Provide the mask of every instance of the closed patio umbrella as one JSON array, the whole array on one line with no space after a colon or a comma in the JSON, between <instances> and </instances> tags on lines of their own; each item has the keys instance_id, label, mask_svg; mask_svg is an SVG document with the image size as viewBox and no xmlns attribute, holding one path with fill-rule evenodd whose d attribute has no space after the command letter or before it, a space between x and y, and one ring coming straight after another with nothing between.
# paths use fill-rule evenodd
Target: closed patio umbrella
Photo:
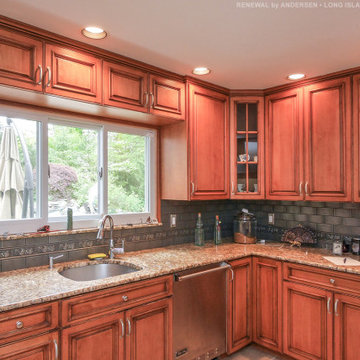
<instances>
[{"instance_id":1,"label":"closed patio umbrella","mask_svg":"<svg viewBox=\"0 0 360 360\"><path fill-rule=\"evenodd\" d=\"M24 173L20 164L19 151L15 132L12 126L5 126L4 129L2 139L0 146L0 219L20 219L22 216L24 181Z\"/></svg>"}]
</instances>

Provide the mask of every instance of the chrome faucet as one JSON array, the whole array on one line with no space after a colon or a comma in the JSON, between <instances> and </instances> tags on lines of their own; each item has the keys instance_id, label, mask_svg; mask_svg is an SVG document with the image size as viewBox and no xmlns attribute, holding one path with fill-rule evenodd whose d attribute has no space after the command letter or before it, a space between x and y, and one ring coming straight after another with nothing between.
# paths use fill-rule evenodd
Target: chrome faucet
<instances>
[{"instance_id":1,"label":"chrome faucet","mask_svg":"<svg viewBox=\"0 0 360 360\"><path fill-rule=\"evenodd\" d=\"M114 258L114 254L119 254L124 253L124 239L122 242L122 247L120 248L115 248L113 239L113 235L114 225L113 218L109 215L105 215L101 221L97 235L97 240L101 240L104 236L106 220L109 220L110 231L109 248L109 258L112 259Z\"/></svg>"},{"instance_id":2,"label":"chrome faucet","mask_svg":"<svg viewBox=\"0 0 360 360\"><path fill-rule=\"evenodd\" d=\"M62 253L61 255L60 255L53 257L54 256L49 256L49 268L52 269L53 269L54 260L58 259L64 256Z\"/></svg>"}]
</instances>

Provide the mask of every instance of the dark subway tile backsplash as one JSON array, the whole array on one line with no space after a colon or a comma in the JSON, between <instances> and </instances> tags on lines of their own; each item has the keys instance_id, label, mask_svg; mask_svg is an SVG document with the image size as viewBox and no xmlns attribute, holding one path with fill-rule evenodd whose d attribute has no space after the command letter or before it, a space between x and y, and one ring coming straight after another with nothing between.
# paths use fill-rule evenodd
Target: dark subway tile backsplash
<instances>
[{"instance_id":1,"label":"dark subway tile backsplash","mask_svg":"<svg viewBox=\"0 0 360 360\"><path fill-rule=\"evenodd\" d=\"M334 239L350 237L360 235L360 204L347 203L302 202L255 200L238 201L232 200L218 200L214 201L162 201L162 226L117 230L113 233L116 246L121 245L122 240L125 240L125 251L132 251L185 243L192 243L194 239L194 230L198 212L202 212L206 240L211 240L213 236L213 228L215 220L215 215L219 215L222 222L222 237L229 237L233 236L233 218L243 208L247 208L256 215L258 222L258 238L279 241L285 230L300 224L310 227L316 234L319 246L330 247ZM107 252L108 246L108 238L101 240L96 240L96 232L85 232L87 233L8 240L0 240L0 271L5 271L47 264L49 255L54 256L60 254L65 255L56 262L83 259L90 253L101 252ZM177 214L177 223L175 228L170 228L170 214ZM275 225L268 225L268 213L275 213Z\"/></svg>"}]
</instances>

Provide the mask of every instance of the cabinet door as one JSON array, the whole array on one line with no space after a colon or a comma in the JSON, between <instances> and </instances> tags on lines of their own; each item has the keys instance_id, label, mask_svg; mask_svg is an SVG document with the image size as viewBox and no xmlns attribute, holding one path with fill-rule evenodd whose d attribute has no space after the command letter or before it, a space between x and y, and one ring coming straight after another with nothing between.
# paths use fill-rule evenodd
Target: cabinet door
<instances>
[{"instance_id":1,"label":"cabinet door","mask_svg":"<svg viewBox=\"0 0 360 360\"><path fill-rule=\"evenodd\" d=\"M61 346L62 352L62 359L71 360L125 360L125 349L124 344L125 332L124 313L110 315L67 328L62 331L62 342Z\"/></svg>"},{"instance_id":2,"label":"cabinet door","mask_svg":"<svg viewBox=\"0 0 360 360\"><path fill-rule=\"evenodd\" d=\"M230 163L231 171L231 199L261 199L265 198L264 179L264 97L243 97L236 97L231 99L230 114L230 154L231 158Z\"/></svg>"},{"instance_id":3,"label":"cabinet door","mask_svg":"<svg viewBox=\"0 0 360 360\"><path fill-rule=\"evenodd\" d=\"M168 298L159 301L137 307L127 311L126 316L127 333L126 338L126 360L147 360L151 359L162 360L172 360L172 299Z\"/></svg>"},{"instance_id":4,"label":"cabinet door","mask_svg":"<svg viewBox=\"0 0 360 360\"><path fill-rule=\"evenodd\" d=\"M360 75L353 76L353 136L354 160L353 164L354 168L354 201L360 202Z\"/></svg>"},{"instance_id":5,"label":"cabinet door","mask_svg":"<svg viewBox=\"0 0 360 360\"><path fill-rule=\"evenodd\" d=\"M331 360L333 355L332 350L333 313L332 309L333 303L333 297L332 292L303 285L289 282L283 282L283 302L284 308L283 316L284 336L283 340L284 346L284 353L296 359L312 359Z\"/></svg>"},{"instance_id":6,"label":"cabinet door","mask_svg":"<svg viewBox=\"0 0 360 360\"><path fill-rule=\"evenodd\" d=\"M76 99L99 103L101 102L101 60L88 54L72 50L59 46L46 44L46 64L47 68L44 80L45 84L45 90L47 93L69 97Z\"/></svg>"},{"instance_id":7,"label":"cabinet door","mask_svg":"<svg viewBox=\"0 0 360 360\"><path fill-rule=\"evenodd\" d=\"M305 191L307 200L328 201L351 201L351 98L350 77L341 79L328 81L305 87L304 96L305 148Z\"/></svg>"},{"instance_id":8,"label":"cabinet door","mask_svg":"<svg viewBox=\"0 0 360 360\"><path fill-rule=\"evenodd\" d=\"M229 354L234 352L249 344L252 340L252 280L251 276L252 270L251 258L247 258L231 262L233 276L232 281L229 281L227 312L227 351Z\"/></svg>"},{"instance_id":9,"label":"cabinet door","mask_svg":"<svg viewBox=\"0 0 360 360\"><path fill-rule=\"evenodd\" d=\"M0 28L0 83L13 86L34 90L42 91L42 67L43 63L42 56L43 52L42 49L43 45L41 41L32 38L13 31L11 31Z\"/></svg>"},{"instance_id":10,"label":"cabinet door","mask_svg":"<svg viewBox=\"0 0 360 360\"><path fill-rule=\"evenodd\" d=\"M359 351L358 344L360 337L360 330L359 326L360 322L360 298L352 297L341 294L335 294L334 303L334 355L335 360L355 360L359 359Z\"/></svg>"},{"instance_id":11,"label":"cabinet door","mask_svg":"<svg viewBox=\"0 0 360 360\"><path fill-rule=\"evenodd\" d=\"M52 359L56 360L59 359L59 350L58 346L59 340L58 333L56 332L51 333L35 337L30 339L17 342L7 345L0 347L0 359L13 360L47 360Z\"/></svg>"},{"instance_id":12,"label":"cabinet door","mask_svg":"<svg viewBox=\"0 0 360 360\"><path fill-rule=\"evenodd\" d=\"M169 117L179 120L185 120L185 85L182 81L171 80L160 76L150 75L150 113L157 115Z\"/></svg>"},{"instance_id":13,"label":"cabinet door","mask_svg":"<svg viewBox=\"0 0 360 360\"><path fill-rule=\"evenodd\" d=\"M266 140L266 198L271 199L286 200L303 200L302 188L303 170L303 130L302 101L302 89L295 89L290 91L274 94L266 97L266 113L265 118Z\"/></svg>"},{"instance_id":14,"label":"cabinet door","mask_svg":"<svg viewBox=\"0 0 360 360\"><path fill-rule=\"evenodd\" d=\"M103 80L104 104L143 112L148 112L148 105L149 101L148 90L148 73L142 70L127 66L104 61L103 66Z\"/></svg>"},{"instance_id":15,"label":"cabinet door","mask_svg":"<svg viewBox=\"0 0 360 360\"><path fill-rule=\"evenodd\" d=\"M192 200L201 199L223 199L229 197L228 191L229 183L229 142L228 109L228 96L190 84L189 87L189 113L190 135L190 177L191 181L190 188L190 196Z\"/></svg>"},{"instance_id":16,"label":"cabinet door","mask_svg":"<svg viewBox=\"0 0 360 360\"><path fill-rule=\"evenodd\" d=\"M260 258L254 258L253 262L254 280L254 342L273 350L281 352L282 338L282 290L281 292L282 279L281 262L270 259Z\"/></svg>"}]
</instances>

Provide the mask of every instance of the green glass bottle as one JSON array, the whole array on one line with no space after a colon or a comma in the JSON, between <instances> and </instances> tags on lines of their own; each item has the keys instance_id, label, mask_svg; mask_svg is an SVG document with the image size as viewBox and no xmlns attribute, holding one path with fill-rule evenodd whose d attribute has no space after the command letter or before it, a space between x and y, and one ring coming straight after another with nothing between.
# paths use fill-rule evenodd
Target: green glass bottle
<instances>
[{"instance_id":1,"label":"green glass bottle","mask_svg":"<svg viewBox=\"0 0 360 360\"><path fill-rule=\"evenodd\" d=\"M195 245L198 246L204 246L204 243L205 237L203 224L201 216L201 215L200 211L198 214L198 218L196 223L195 234Z\"/></svg>"},{"instance_id":2,"label":"green glass bottle","mask_svg":"<svg viewBox=\"0 0 360 360\"><path fill-rule=\"evenodd\" d=\"M221 233L221 225L220 227L221 222L218 215L217 214L215 219L214 234L214 239L215 245L219 245L222 244Z\"/></svg>"}]
</instances>

